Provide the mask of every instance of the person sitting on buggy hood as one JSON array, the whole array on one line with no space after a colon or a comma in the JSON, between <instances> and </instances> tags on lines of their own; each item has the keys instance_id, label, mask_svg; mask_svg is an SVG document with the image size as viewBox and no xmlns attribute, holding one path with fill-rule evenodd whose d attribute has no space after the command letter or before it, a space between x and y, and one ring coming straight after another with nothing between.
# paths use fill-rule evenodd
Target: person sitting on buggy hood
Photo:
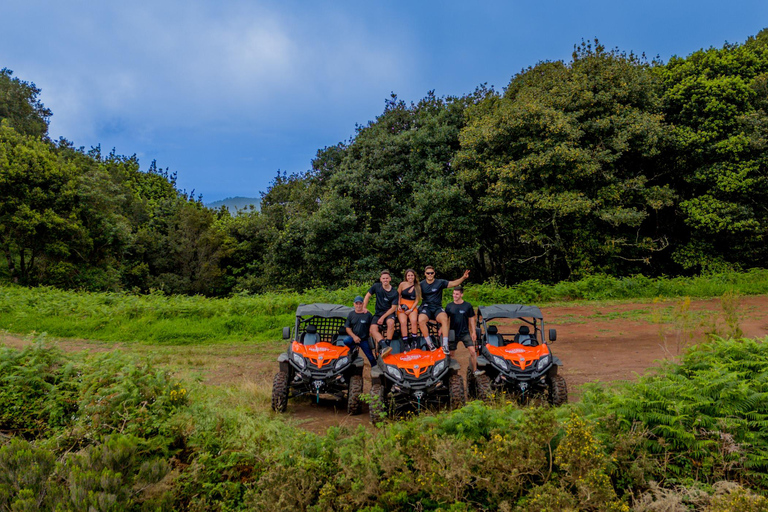
<instances>
[{"instance_id":1,"label":"person sitting on buggy hood","mask_svg":"<svg viewBox=\"0 0 768 512\"><path fill-rule=\"evenodd\" d=\"M387 270L383 270L380 274L379 282L373 284L369 289L364 298L363 307L367 309L370 298L375 295L376 299L375 310L372 323L370 327L370 334L378 345L384 339L391 340L394 334L395 316L398 305L398 292L397 288L391 285L391 273ZM386 324L386 337L381 333L382 326Z\"/></svg>"},{"instance_id":2,"label":"person sitting on buggy hood","mask_svg":"<svg viewBox=\"0 0 768 512\"><path fill-rule=\"evenodd\" d=\"M432 341L429 335L428 325L427 324L429 320L436 320L440 325L440 335L442 338L442 347L445 353L449 353L448 339L449 325L449 320L442 306L442 293L444 289L459 286L469 277L470 271L466 269L463 276L455 280L450 281L443 279L435 279L435 268L428 265L425 269L425 279L420 282L422 299L422 304L419 310L419 324L422 335L426 340L428 345L432 347Z\"/></svg>"}]
</instances>

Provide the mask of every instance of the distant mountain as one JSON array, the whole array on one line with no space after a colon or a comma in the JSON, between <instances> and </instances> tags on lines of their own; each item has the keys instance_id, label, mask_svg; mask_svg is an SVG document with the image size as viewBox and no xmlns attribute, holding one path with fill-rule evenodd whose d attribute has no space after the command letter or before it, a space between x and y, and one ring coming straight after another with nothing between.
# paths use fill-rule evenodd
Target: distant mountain
<instances>
[{"instance_id":1,"label":"distant mountain","mask_svg":"<svg viewBox=\"0 0 768 512\"><path fill-rule=\"evenodd\" d=\"M232 215L236 215L239 210L247 210L251 204L254 206L257 211L260 207L260 198L238 197L232 197L217 201L205 204L206 207L216 209L220 208L220 207L225 205Z\"/></svg>"}]
</instances>

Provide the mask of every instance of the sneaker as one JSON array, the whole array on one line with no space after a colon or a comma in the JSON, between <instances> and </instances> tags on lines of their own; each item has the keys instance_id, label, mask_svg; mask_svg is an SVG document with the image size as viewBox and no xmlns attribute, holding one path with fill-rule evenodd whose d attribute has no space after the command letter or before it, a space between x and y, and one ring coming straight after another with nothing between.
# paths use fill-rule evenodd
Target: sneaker
<instances>
[{"instance_id":1,"label":"sneaker","mask_svg":"<svg viewBox=\"0 0 768 512\"><path fill-rule=\"evenodd\" d=\"M426 343L429 350L431 351L435 350L435 346L434 345L431 341L427 340L426 339Z\"/></svg>"},{"instance_id":2,"label":"sneaker","mask_svg":"<svg viewBox=\"0 0 768 512\"><path fill-rule=\"evenodd\" d=\"M475 377L480 376L485 374L485 370L478 369L473 372L473 373Z\"/></svg>"},{"instance_id":3,"label":"sneaker","mask_svg":"<svg viewBox=\"0 0 768 512\"><path fill-rule=\"evenodd\" d=\"M391 353L392 349L391 347L387 346L381 352L381 356L382 358L386 356L390 353Z\"/></svg>"},{"instance_id":4,"label":"sneaker","mask_svg":"<svg viewBox=\"0 0 768 512\"><path fill-rule=\"evenodd\" d=\"M445 355L449 355L450 353L449 347L444 345L443 344L442 349Z\"/></svg>"}]
</instances>

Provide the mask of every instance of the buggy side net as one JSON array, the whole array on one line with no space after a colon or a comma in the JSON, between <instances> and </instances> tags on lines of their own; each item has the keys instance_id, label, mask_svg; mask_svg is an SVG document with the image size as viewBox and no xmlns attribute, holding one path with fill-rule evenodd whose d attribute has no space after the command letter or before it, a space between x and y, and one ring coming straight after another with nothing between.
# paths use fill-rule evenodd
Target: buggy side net
<instances>
[{"instance_id":1,"label":"buggy side net","mask_svg":"<svg viewBox=\"0 0 768 512\"><path fill-rule=\"evenodd\" d=\"M338 336L340 328L344 326L345 322L345 318L329 318L314 316L307 319L301 319L299 323L299 330L294 339L299 339L301 335L306 332L307 325L314 325L316 328L320 339L319 341L331 343L335 341L336 335Z\"/></svg>"}]
</instances>

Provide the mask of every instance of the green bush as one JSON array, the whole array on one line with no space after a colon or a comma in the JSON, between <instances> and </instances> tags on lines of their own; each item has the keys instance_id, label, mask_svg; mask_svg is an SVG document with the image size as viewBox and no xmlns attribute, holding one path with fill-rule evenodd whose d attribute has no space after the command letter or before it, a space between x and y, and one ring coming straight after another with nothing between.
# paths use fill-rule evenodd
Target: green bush
<instances>
[{"instance_id":1,"label":"green bush","mask_svg":"<svg viewBox=\"0 0 768 512\"><path fill-rule=\"evenodd\" d=\"M657 476L672 483L688 484L692 481L714 482L720 480L731 480L768 491L768 348L766 341L715 339L691 347L678 365L669 363L659 368L656 373L642 377L637 382L625 384L609 392L599 388L584 393L581 406L593 417L612 416L619 419L626 432L639 427L646 431L645 450L658 461Z\"/></svg>"},{"instance_id":2,"label":"green bush","mask_svg":"<svg viewBox=\"0 0 768 512\"><path fill-rule=\"evenodd\" d=\"M285 417L246 406L254 402L236 390L189 388L146 360L115 353L67 356L38 343L22 351L0 351L0 367L8 401L0 402L0 418L10 418L19 398L28 391L35 408L29 424L19 428L0 447L0 510L370 510L616 510L661 510L664 505L702 510L766 510L768 427L768 344L764 341L715 339L692 348L676 363L666 363L636 382L586 388L581 402L561 407L520 407L512 402L488 405L475 401L458 410L385 423L379 428L329 428L324 436L307 432L286 422ZM53 404L69 396L69 406Z\"/></svg>"}]
</instances>

